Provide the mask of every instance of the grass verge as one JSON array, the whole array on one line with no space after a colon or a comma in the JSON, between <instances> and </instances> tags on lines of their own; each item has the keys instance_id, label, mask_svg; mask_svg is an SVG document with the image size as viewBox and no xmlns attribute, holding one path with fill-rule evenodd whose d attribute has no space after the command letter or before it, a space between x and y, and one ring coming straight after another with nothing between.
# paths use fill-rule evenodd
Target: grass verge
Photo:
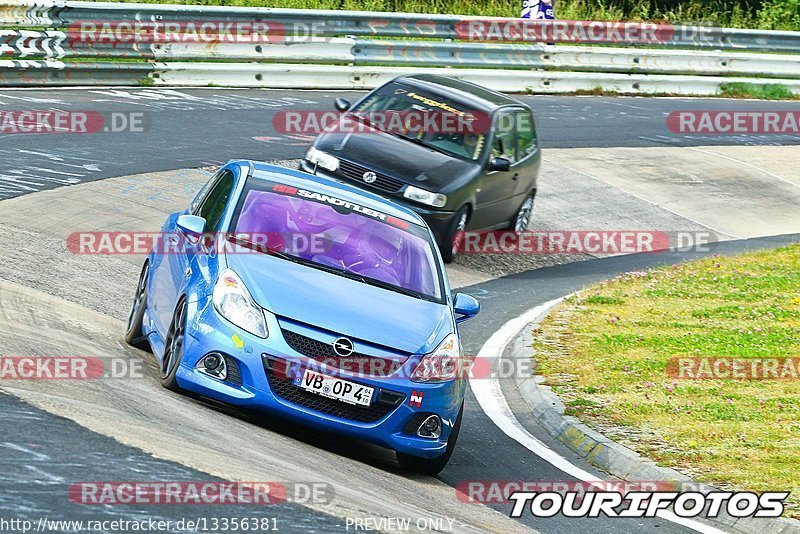
<instances>
[{"instance_id":1,"label":"grass verge","mask_svg":"<svg viewBox=\"0 0 800 534\"><path fill-rule=\"evenodd\" d=\"M798 99L800 95L795 95L787 86L780 84L757 84L738 82L726 83L720 86L720 92L722 96L734 98L747 98L773 100Z\"/></svg>"},{"instance_id":2,"label":"grass verge","mask_svg":"<svg viewBox=\"0 0 800 534\"><path fill-rule=\"evenodd\" d=\"M723 379L724 371L712 379L685 379L670 371L677 358L744 359L747 365L758 359L800 358L800 243L783 248L726 258L717 257L644 272L630 273L586 290L556 308L534 337L538 371L562 399L568 414L577 416L603 433L664 465L679 469L698 480L726 488L759 491L791 491L786 514L800 518L800 375L783 372L784 379Z\"/></svg>"}]
</instances>

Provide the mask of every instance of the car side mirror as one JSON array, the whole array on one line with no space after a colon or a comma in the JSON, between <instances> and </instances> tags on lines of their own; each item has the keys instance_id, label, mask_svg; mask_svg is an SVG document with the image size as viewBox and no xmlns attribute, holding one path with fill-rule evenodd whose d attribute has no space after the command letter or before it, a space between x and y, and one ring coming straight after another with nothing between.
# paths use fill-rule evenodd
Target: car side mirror
<instances>
[{"instance_id":1,"label":"car side mirror","mask_svg":"<svg viewBox=\"0 0 800 534\"><path fill-rule=\"evenodd\" d=\"M335 99L334 106L337 111L344 112L350 109L351 105L350 101L339 97Z\"/></svg>"},{"instance_id":2,"label":"car side mirror","mask_svg":"<svg viewBox=\"0 0 800 534\"><path fill-rule=\"evenodd\" d=\"M501 171L505 172L510 170L511 164L510 160L500 157L495 157L490 160L489 166L489 170L494 171Z\"/></svg>"},{"instance_id":3,"label":"car side mirror","mask_svg":"<svg viewBox=\"0 0 800 534\"><path fill-rule=\"evenodd\" d=\"M480 310L480 303L472 296L462 293L456 293L454 301L454 310L457 315L456 322L460 323L469 319L477 315Z\"/></svg>"},{"instance_id":4,"label":"car side mirror","mask_svg":"<svg viewBox=\"0 0 800 534\"><path fill-rule=\"evenodd\" d=\"M184 214L179 216L176 222L176 225L179 230L191 237L198 238L202 236L205 229L206 222L204 218L194 215Z\"/></svg>"}]
</instances>

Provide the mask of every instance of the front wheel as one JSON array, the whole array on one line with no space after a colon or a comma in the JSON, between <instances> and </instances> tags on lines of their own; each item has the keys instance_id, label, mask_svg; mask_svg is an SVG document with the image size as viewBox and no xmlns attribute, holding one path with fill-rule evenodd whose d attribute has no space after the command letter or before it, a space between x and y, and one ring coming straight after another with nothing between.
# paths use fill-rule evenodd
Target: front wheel
<instances>
[{"instance_id":1,"label":"front wheel","mask_svg":"<svg viewBox=\"0 0 800 534\"><path fill-rule=\"evenodd\" d=\"M180 391L176 378L177 371L183 356L183 347L184 343L187 311L187 306L185 298L181 300L175 310L166 340L164 354L161 363L160 375L162 387L174 391Z\"/></svg>"},{"instance_id":2,"label":"front wheel","mask_svg":"<svg viewBox=\"0 0 800 534\"><path fill-rule=\"evenodd\" d=\"M398 462L404 470L410 471L433 476L442 471L448 462L454 450L459 435L464 408L463 403L461 409L448 439L448 443L445 452L438 457L430 459L426 458L422 458L398 452L396 454Z\"/></svg>"},{"instance_id":3,"label":"front wheel","mask_svg":"<svg viewBox=\"0 0 800 534\"><path fill-rule=\"evenodd\" d=\"M456 214L451 221L442 238L441 251L443 260L447 263L451 263L458 254L463 242L468 220L468 206L463 206Z\"/></svg>"},{"instance_id":4,"label":"front wheel","mask_svg":"<svg viewBox=\"0 0 800 534\"><path fill-rule=\"evenodd\" d=\"M149 276L149 262L145 262L140 275L129 317L128 325L125 336L125 341L132 346L147 351L151 350L149 343L146 337L143 333L143 319L147 303L147 288Z\"/></svg>"}]
</instances>

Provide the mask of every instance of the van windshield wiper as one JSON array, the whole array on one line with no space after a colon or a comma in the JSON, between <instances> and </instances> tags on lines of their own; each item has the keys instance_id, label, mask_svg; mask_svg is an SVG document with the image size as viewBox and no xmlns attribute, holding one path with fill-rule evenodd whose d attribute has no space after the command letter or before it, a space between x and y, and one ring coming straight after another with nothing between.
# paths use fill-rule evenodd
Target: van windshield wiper
<instances>
[{"instance_id":1,"label":"van windshield wiper","mask_svg":"<svg viewBox=\"0 0 800 534\"><path fill-rule=\"evenodd\" d=\"M400 138L433 151L435 151L449 156L450 154L442 149L433 145L431 145L419 139L414 137L410 137L395 133L391 134Z\"/></svg>"}]
</instances>

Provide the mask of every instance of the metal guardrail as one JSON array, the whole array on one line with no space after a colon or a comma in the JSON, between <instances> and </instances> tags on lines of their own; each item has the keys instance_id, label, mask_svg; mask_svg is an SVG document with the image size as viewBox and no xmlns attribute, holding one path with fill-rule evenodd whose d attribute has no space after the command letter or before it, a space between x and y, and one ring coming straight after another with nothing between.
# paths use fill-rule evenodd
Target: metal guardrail
<instances>
[{"instance_id":1,"label":"metal guardrail","mask_svg":"<svg viewBox=\"0 0 800 534\"><path fill-rule=\"evenodd\" d=\"M694 26L588 21L531 21L520 19L484 18L471 16L264 8L236 8L230 7L69 1L65 2L48 0L34 1L2 0L0 4L0 24L10 26L63 28L89 21L132 22L181 22L204 21L231 22L258 22L274 29L291 30L292 34L313 32L317 36L359 36L470 40L523 41L527 40L525 29L543 28L553 42L574 42L581 39L592 43L643 44L640 31L625 35L624 28L649 29L657 39L652 44L674 47L800 52L800 32L718 28Z\"/></svg>"},{"instance_id":2,"label":"metal guardrail","mask_svg":"<svg viewBox=\"0 0 800 534\"><path fill-rule=\"evenodd\" d=\"M0 25L16 27L0 31L0 85L178 84L313 88L368 88L390 76L410 71L440 71L504 90L550 92L601 89L636 93L715 94L725 82L780 83L797 90L800 73L800 33L628 23L548 21L389 13L78 2L0 0ZM196 33L203 23L217 29L233 26L244 32L238 39L204 39ZM537 37L546 42L568 42L557 45L535 42Z\"/></svg>"},{"instance_id":3,"label":"metal guardrail","mask_svg":"<svg viewBox=\"0 0 800 534\"><path fill-rule=\"evenodd\" d=\"M135 58L165 61L204 60L254 61L283 63L287 62L329 64L468 67L506 69L529 69L658 74L679 74L800 78L800 60L794 56L773 54L596 47L437 42L375 40L343 38L301 40L267 44L229 43L152 43L135 45L131 43L95 43L92 47L82 46L62 31L0 30L0 48L12 52L13 57L21 59L108 58Z\"/></svg>"}]
</instances>

